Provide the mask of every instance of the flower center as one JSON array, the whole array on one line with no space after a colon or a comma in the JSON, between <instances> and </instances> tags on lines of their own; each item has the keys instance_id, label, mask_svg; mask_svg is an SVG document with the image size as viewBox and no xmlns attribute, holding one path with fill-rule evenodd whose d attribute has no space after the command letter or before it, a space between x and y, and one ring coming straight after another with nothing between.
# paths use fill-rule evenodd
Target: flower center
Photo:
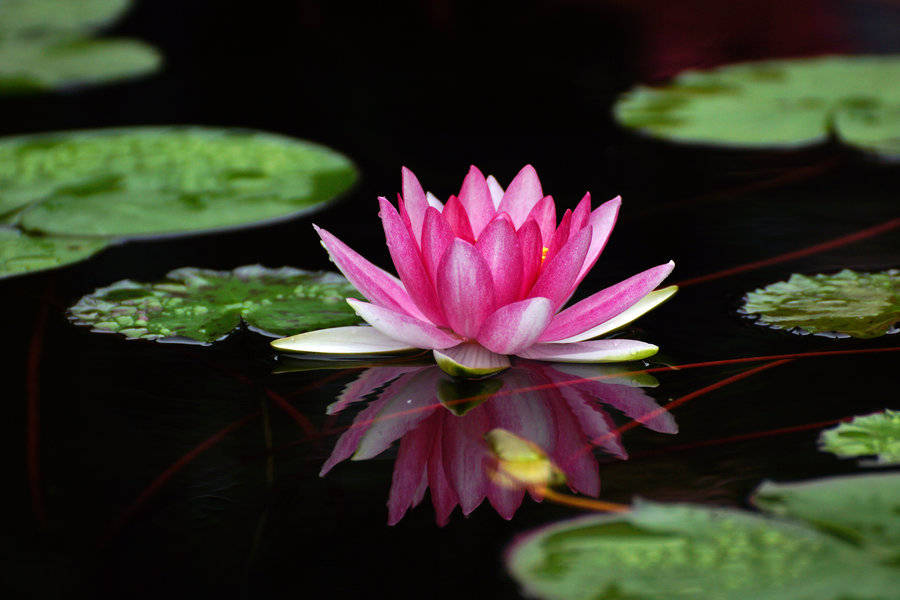
<instances>
[{"instance_id":1,"label":"flower center","mask_svg":"<svg viewBox=\"0 0 900 600\"><path fill-rule=\"evenodd\" d=\"M547 256L549 249L548 247L543 247L542 249L541 262L542 265Z\"/></svg>"}]
</instances>

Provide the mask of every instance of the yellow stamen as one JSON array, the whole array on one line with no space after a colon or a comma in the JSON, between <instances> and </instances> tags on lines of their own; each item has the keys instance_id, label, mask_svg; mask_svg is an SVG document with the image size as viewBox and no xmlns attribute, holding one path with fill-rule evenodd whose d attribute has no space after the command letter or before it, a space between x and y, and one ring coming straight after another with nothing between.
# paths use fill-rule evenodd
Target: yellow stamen
<instances>
[{"instance_id":1,"label":"yellow stamen","mask_svg":"<svg viewBox=\"0 0 900 600\"><path fill-rule=\"evenodd\" d=\"M549 249L548 247L543 247L542 250L541 262L542 264L545 260L547 256Z\"/></svg>"}]
</instances>

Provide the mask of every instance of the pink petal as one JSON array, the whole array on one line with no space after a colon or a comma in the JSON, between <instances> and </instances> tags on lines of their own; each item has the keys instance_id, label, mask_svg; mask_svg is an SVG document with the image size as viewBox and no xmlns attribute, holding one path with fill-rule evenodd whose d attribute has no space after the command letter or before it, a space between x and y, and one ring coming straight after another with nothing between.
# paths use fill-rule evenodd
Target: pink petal
<instances>
[{"instance_id":1,"label":"pink petal","mask_svg":"<svg viewBox=\"0 0 900 600\"><path fill-rule=\"evenodd\" d=\"M557 389L567 402L581 429L589 441L615 457L626 460L628 455L621 442L620 435L615 432L615 424L606 412L597 407L590 397L583 392L570 386L565 386Z\"/></svg>"},{"instance_id":2,"label":"pink petal","mask_svg":"<svg viewBox=\"0 0 900 600\"><path fill-rule=\"evenodd\" d=\"M573 287L572 292L584 278L597 261L609 238L616 221L621 202L621 197L617 197L601 205L591 213L588 224L593 228L593 237L583 265Z\"/></svg>"},{"instance_id":3,"label":"pink petal","mask_svg":"<svg viewBox=\"0 0 900 600\"><path fill-rule=\"evenodd\" d=\"M433 323L442 326L445 322L440 306L435 295L435 290L430 278L425 269L419 249L409 231L404 225L396 209L382 196L379 200L381 209L379 214L382 220L388 247L399 276L410 296L425 317Z\"/></svg>"},{"instance_id":4,"label":"pink petal","mask_svg":"<svg viewBox=\"0 0 900 600\"><path fill-rule=\"evenodd\" d=\"M402 167L401 171L402 175L402 194L405 208L409 218L413 234L418 245L421 241L422 227L424 219L425 211L428 206L425 194L421 185L415 175L407 167Z\"/></svg>"},{"instance_id":5,"label":"pink petal","mask_svg":"<svg viewBox=\"0 0 900 600\"><path fill-rule=\"evenodd\" d=\"M546 196L538 202L530 212L526 221L533 218L540 228L543 246L548 247L556 229L556 208L552 196Z\"/></svg>"},{"instance_id":6,"label":"pink petal","mask_svg":"<svg viewBox=\"0 0 900 600\"><path fill-rule=\"evenodd\" d=\"M539 226L534 220L528 219L517 232L522 250L523 261L522 272L522 284L520 288L519 297L525 296L533 285L539 273L543 260L543 248Z\"/></svg>"},{"instance_id":7,"label":"pink petal","mask_svg":"<svg viewBox=\"0 0 900 600\"><path fill-rule=\"evenodd\" d=\"M591 197L588 191L573 211L572 224L572 231L576 231L581 229L587 225L590 217L590 212Z\"/></svg>"},{"instance_id":8,"label":"pink petal","mask_svg":"<svg viewBox=\"0 0 900 600\"><path fill-rule=\"evenodd\" d=\"M545 342L565 339L588 330L617 315L636 303L659 285L671 272L675 263L671 262L654 267L596 293L557 314L539 340Z\"/></svg>"},{"instance_id":9,"label":"pink petal","mask_svg":"<svg viewBox=\"0 0 900 600\"><path fill-rule=\"evenodd\" d=\"M524 223L535 204L544 197L540 182L535 169L530 165L525 165L509 185L506 190L498 208L499 212L506 212L512 217L514 225L518 228Z\"/></svg>"},{"instance_id":10,"label":"pink petal","mask_svg":"<svg viewBox=\"0 0 900 600\"><path fill-rule=\"evenodd\" d=\"M501 214L484 228L481 235L476 243L476 247L484 258L491 273L498 305L508 304L518 297L521 286L523 263L522 252L517 234L507 215Z\"/></svg>"},{"instance_id":11,"label":"pink petal","mask_svg":"<svg viewBox=\"0 0 900 600\"><path fill-rule=\"evenodd\" d=\"M452 484L446 474L443 458L443 438L444 424L458 418L444 409L432 415L421 427L430 430L433 441L427 467L430 492L436 515L437 524L442 527L447 524L451 515L459 500Z\"/></svg>"},{"instance_id":12,"label":"pink petal","mask_svg":"<svg viewBox=\"0 0 900 600\"><path fill-rule=\"evenodd\" d=\"M538 343L516 354L521 357L537 360L568 362L617 362L631 360L637 360L651 356L658 351L658 347L639 341L623 339L607 339L570 343Z\"/></svg>"},{"instance_id":13,"label":"pink petal","mask_svg":"<svg viewBox=\"0 0 900 600\"><path fill-rule=\"evenodd\" d=\"M671 413L661 408L655 400L638 387L633 387L592 382L592 394L596 399L617 409L633 420L641 423L648 428L661 433L674 434L678 432L678 427Z\"/></svg>"},{"instance_id":14,"label":"pink petal","mask_svg":"<svg viewBox=\"0 0 900 600\"><path fill-rule=\"evenodd\" d=\"M482 345L490 350L499 354L514 354L532 345L538 338L551 320L552 314L552 305L549 299L541 297L533 297L528 299L503 306L490 315L485 321L478 335L478 340Z\"/></svg>"},{"instance_id":15,"label":"pink petal","mask_svg":"<svg viewBox=\"0 0 900 600\"><path fill-rule=\"evenodd\" d=\"M390 399L382 397L375 400L365 407L355 418L352 426L344 432L338 440L331 454L321 469L319 475L324 476L338 463L349 458L356 450L360 441L374 422L374 418ZM413 375L404 375L408 380Z\"/></svg>"},{"instance_id":16,"label":"pink petal","mask_svg":"<svg viewBox=\"0 0 900 600\"><path fill-rule=\"evenodd\" d=\"M554 313L569 296L569 292L587 253L592 233L591 227L587 227L577 233L562 247L557 255L546 261L534 285L528 295L546 297L552 301Z\"/></svg>"},{"instance_id":17,"label":"pink petal","mask_svg":"<svg viewBox=\"0 0 900 600\"><path fill-rule=\"evenodd\" d=\"M513 488L498 484L490 479L487 482L487 495L490 503L502 518L507 520L511 520L523 501L525 493L524 487Z\"/></svg>"},{"instance_id":18,"label":"pink petal","mask_svg":"<svg viewBox=\"0 0 900 600\"><path fill-rule=\"evenodd\" d=\"M587 441L576 418L564 401L559 407L554 410L557 426L556 444L545 450L558 467L565 473L570 487L575 490L591 496L597 496L600 490L599 471L597 460L591 450L585 447Z\"/></svg>"},{"instance_id":19,"label":"pink petal","mask_svg":"<svg viewBox=\"0 0 900 600\"><path fill-rule=\"evenodd\" d=\"M387 367L374 367L367 369L354 380L348 384L333 403L326 408L326 414L331 415L338 414L351 404L363 400L369 394L388 383L407 373L415 373L428 367L418 366Z\"/></svg>"},{"instance_id":20,"label":"pink petal","mask_svg":"<svg viewBox=\"0 0 900 600\"><path fill-rule=\"evenodd\" d=\"M441 259L454 240L454 233L440 212L433 207L429 207L426 213L423 227L422 254L424 265L432 281L437 281L437 272Z\"/></svg>"},{"instance_id":21,"label":"pink petal","mask_svg":"<svg viewBox=\"0 0 900 600\"><path fill-rule=\"evenodd\" d=\"M434 208L440 212L443 212L444 205L438 198L428 191L426 194L426 199L429 206Z\"/></svg>"},{"instance_id":22,"label":"pink petal","mask_svg":"<svg viewBox=\"0 0 900 600\"><path fill-rule=\"evenodd\" d=\"M350 282L365 298L374 303L419 318L425 318L423 314L415 305L400 280L371 263L327 231L314 225L314 227L333 262Z\"/></svg>"},{"instance_id":23,"label":"pink petal","mask_svg":"<svg viewBox=\"0 0 900 600\"><path fill-rule=\"evenodd\" d=\"M458 334L466 338L476 337L484 320L495 309L495 295L490 269L478 250L471 244L460 239L456 239L445 254L438 267L437 288L449 326Z\"/></svg>"},{"instance_id":24,"label":"pink petal","mask_svg":"<svg viewBox=\"0 0 900 600\"><path fill-rule=\"evenodd\" d=\"M548 249L546 255L543 257L545 262L550 261L562 248L577 230L571 229L572 211L567 208L558 226L547 244L545 239L545 245Z\"/></svg>"},{"instance_id":25,"label":"pink petal","mask_svg":"<svg viewBox=\"0 0 900 600\"><path fill-rule=\"evenodd\" d=\"M460 200L455 196L451 196L447 202L442 213L456 236L466 241L475 244L475 239L468 216Z\"/></svg>"},{"instance_id":26,"label":"pink petal","mask_svg":"<svg viewBox=\"0 0 900 600\"><path fill-rule=\"evenodd\" d=\"M488 186L484 176L475 166L471 166L469 171L463 182L459 195L459 199L467 213L473 233L476 239L480 236L482 231L493 218L495 211Z\"/></svg>"},{"instance_id":27,"label":"pink petal","mask_svg":"<svg viewBox=\"0 0 900 600\"><path fill-rule=\"evenodd\" d=\"M408 433L401 439L394 467L391 486L388 501L388 525L394 525L400 521L410 507L417 505L417 495L422 486L427 484L427 462L433 441L427 429L419 427Z\"/></svg>"},{"instance_id":28,"label":"pink petal","mask_svg":"<svg viewBox=\"0 0 900 600\"><path fill-rule=\"evenodd\" d=\"M444 470L458 498L463 514L468 515L481 503L486 494L488 482L485 466L488 450L482 436L491 428L483 404L469 411L464 418L452 417L445 418L444 422L442 451Z\"/></svg>"},{"instance_id":29,"label":"pink petal","mask_svg":"<svg viewBox=\"0 0 900 600\"><path fill-rule=\"evenodd\" d=\"M498 208L504 194L503 188L493 176L489 175L486 180L491 196L493 205L495 210Z\"/></svg>"},{"instance_id":30,"label":"pink petal","mask_svg":"<svg viewBox=\"0 0 900 600\"><path fill-rule=\"evenodd\" d=\"M347 298L347 301L360 317L382 333L417 348L442 349L458 345L462 340L456 336L443 330L432 324L386 308L354 299Z\"/></svg>"}]
</instances>

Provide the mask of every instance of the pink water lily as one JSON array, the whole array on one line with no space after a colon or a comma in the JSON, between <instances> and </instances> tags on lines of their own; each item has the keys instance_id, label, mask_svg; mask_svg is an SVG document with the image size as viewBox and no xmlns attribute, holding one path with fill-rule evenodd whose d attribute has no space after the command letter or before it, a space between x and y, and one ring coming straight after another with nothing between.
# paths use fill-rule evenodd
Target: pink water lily
<instances>
[{"instance_id":1,"label":"pink water lily","mask_svg":"<svg viewBox=\"0 0 900 600\"><path fill-rule=\"evenodd\" d=\"M536 171L530 165L523 168L504 191L493 177L486 178L474 165L464 179L460 193L444 203L424 191L416 177L405 167L402 171L402 192L396 209L385 197L379 198L381 219L390 253L399 278L375 266L324 229L315 227L333 262L368 301L346 300L369 326L333 328L306 333L272 342L278 350L334 354L384 353L413 349L432 349L440 367L455 375L483 375L509 367L509 355L557 362L606 362L640 359L656 353L657 346L632 339L593 339L625 324L661 303L675 292L674 286L653 292L674 267L673 261L656 266L563 308L597 260L612 231L622 199L617 197L592 210L589 193L557 223L554 198L544 195Z\"/></svg>"}]
</instances>

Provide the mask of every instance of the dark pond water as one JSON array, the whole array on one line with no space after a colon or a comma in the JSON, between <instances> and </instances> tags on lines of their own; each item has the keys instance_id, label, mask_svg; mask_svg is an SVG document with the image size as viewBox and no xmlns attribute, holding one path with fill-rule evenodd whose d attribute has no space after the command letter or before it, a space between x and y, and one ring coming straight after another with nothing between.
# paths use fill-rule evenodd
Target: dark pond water
<instances>
[{"instance_id":1,"label":"dark pond water","mask_svg":"<svg viewBox=\"0 0 900 600\"><path fill-rule=\"evenodd\" d=\"M409 464L411 451L390 443L406 429L443 437L443 451L495 420L509 419L581 448L586 425L571 406L559 406L558 387L524 393L528 381L560 381L524 361L504 384L507 395L488 401L461 418L433 402L437 377L421 372L416 400L432 406L416 417L403 416L382 437L387 450L368 460L339 462L324 478L319 475L340 437L374 410L364 397L329 415L325 409L360 376L385 381L391 373L352 368L287 372L294 363L276 360L264 338L244 332L210 348L132 342L75 328L65 320L64 308L92 289L126 277L149 280L181 265L226 268L252 263L313 269L330 266L309 225L313 220L388 266L374 198L399 192L399 167L405 163L440 197L454 192L471 162L507 182L524 163L533 163L560 207L572 207L588 188L597 200L623 194L624 207L609 246L581 288L585 294L668 259L676 260L675 283L812 246L897 219L898 167L874 164L834 145L793 153L748 153L687 149L642 140L615 128L607 115L615 95L635 81L663 73L679 49L690 55L690 34L664 45L651 10L630 12L617 3L528 3L484 8L478 3L452 2L354 10L344 3L286 2L235 3L146 1L115 30L160 45L169 67L157 78L122 85L0 102L2 133L153 123L190 123L255 127L316 140L349 154L360 166L364 180L352 193L319 215L260 229L115 247L82 265L2 282L9 358L4 426L7 501L0 578L11 597L297 597L318 589L332 597L519 597L502 566L503 549L518 532L581 513L577 509L526 497L510 521L485 502L465 518L458 507L439 528L430 496L390 527L387 504L398 455ZM897 353L797 357L680 404L662 426L633 428L587 455L585 488L599 474L600 498L625 503L635 496L744 507L747 494L763 479L790 480L852 472L859 467L816 450L815 440L824 423L897 405ZM900 264L897 228L847 245L689 285L626 333L661 346L661 353L639 368L824 351L897 347L898 336L861 340L792 335L756 327L734 313L743 292L797 273L887 269ZM761 35L765 22L740 26L740 14L723 15L714 62L827 50L892 50L883 21L898 18L889 4L853 2L853 20L830 3L798 3L794 41ZM658 387L617 387L619 406L605 406L608 428L771 360L657 371ZM461 467L450 475L458 486L478 486L483 473ZM819 22L802 9L834 16Z\"/></svg>"}]
</instances>

